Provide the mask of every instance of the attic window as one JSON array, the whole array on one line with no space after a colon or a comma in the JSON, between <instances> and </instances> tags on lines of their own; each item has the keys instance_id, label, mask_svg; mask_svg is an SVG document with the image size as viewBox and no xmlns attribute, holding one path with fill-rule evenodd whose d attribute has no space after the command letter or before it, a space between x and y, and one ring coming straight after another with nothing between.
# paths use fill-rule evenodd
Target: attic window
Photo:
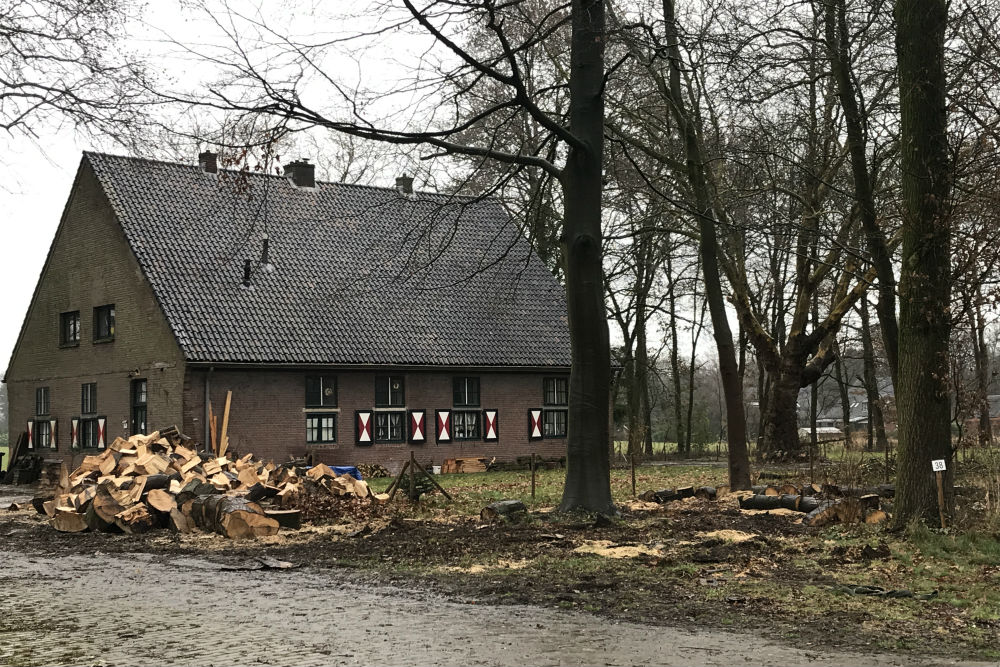
<instances>
[{"instance_id":1,"label":"attic window","mask_svg":"<svg viewBox=\"0 0 1000 667\"><path fill-rule=\"evenodd\" d=\"M78 310L69 312L61 313L60 318L60 344L64 346L75 346L79 344L80 340L80 313Z\"/></svg>"},{"instance_id":2,"label":"attic window","mask_svg":"<svg viewBox=\"0 0 1000 667\"><path fill-rule=\"evenodd\" d=\"M375 386L376 407L400 407L405 405L405 395L404 378L401 376L377 376Z\"/></svg>"},{"instance_id":3,"label":"attic window","mask_svg":"<svg viewBox=\"0 0 1000 667\"><path fill-rule=\"evenodd\" d=\"M94 308L94 342L106 342L114 339L115 335L115 304L109 304Z\"/></svg>"}]
</instances>

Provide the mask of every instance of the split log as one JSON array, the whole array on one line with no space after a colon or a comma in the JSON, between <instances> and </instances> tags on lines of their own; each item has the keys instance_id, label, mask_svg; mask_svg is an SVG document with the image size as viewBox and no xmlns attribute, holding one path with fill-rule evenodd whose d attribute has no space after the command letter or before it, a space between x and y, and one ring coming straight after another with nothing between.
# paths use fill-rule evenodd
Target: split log
<instances>
[{"instance_id":1,"label":"split log","mask_svg":"<svg viewBox=\"0 0 1000 667\"><path fill-rule=\"evenodd\" d=\"M794 494L784 494L780 496L779 495L780 507L795 511L799 511L801 496Z\"/></svg>"},{"instance_id":2,"label":"split log","mask_svg":"<svg viewBox=\"0 0 1000 667\"><path fill-rule=\"evenodd\" d=\"M177 507L176 499L167 491L163 489L156 489L149 491L147 497L147 501L150 507L160 512L168 513Z\"/></svg>"},{"instance_id":3,"label":"split log","mask_svg":"<svg viewBox=\"0 0 1000 667\"><path fill-rule=\"evenodd\" d=\"M756 494L739 500L740 509L757 510L771 510L781 508L781 497L776 495Z\"/></svg>"},{"instance_id":4,"label":"split log","mask_svg":"<svg viewBox=\"0 0 1000 667\"><path fill-rule=\"evenodd\" d=\"M270 486L257 482L250 487L246 495L247 500L251 502L257 502L262 499L277 496L281 490L279 487Z\"/></svg>"},{"instance_id":5,"label":"split log","mask_svg":"<svg viewBox=\"0 0 1000 667\"><path fill-rule=\"evenodd\" d=\"M701 486L694 493L695 497L700 499L714 501L717 497L717 492L716 488L708 486Z\"/></svg>"},{"instance_id":6,"label":"split log","mask_svg":"<svg viewBox=\"0 0 1000 667\"><path fill-rule=\"evenodd\" d=\"M527 509L523 502L519 500L502 500L491 504L482 509L480 516L483 521L495 521L501 518L508 519L518 517L527 513Z\"/></svg>"},{"instance_id":7,"label":"split log","mask_svg":"<svg viewBox=\"0 0 1000 667\"><path fill-rule=\"evenodd\" d=\"M800 512L809 513L816 509L821 501L814 496L802 496L800 500L798 508Z\"/></svg>"},{"instance_id":8,"label":"split log","mask_svg":"<svg viewBox=\"0 0 1000 667\"><path fill-rule=\"evenodd\" d=\"M144 491L148 491L160 489L168 489L173 478L171 475L160 473L147 475L145 479Z\"/></svg>"},{"instance_id":9,"label":"split log","mask_svg":"<svg viewBox=\"0 0 1000 667\"><path fill-rule=\"evenodd\" d=\"M46 514L44 506L46 502L54 499L54 496L38 496L31 499L31 504L38 514Z\"/></svg>"},{"instance_id":10,"label":"split log","mask_svg":"<svg viewBox=\"0 0 1000 667\"><path fill-rule=\"evenodd\" d=\"M779 493L782 495L799 495L799 489L794 484L786 483L778 488Z\"/></svg>"},{"instance_id":11,"label":"split log","mask_svg":"<svg viewBox=\"0 0 1000 667\"><path fill-rule=\"evenodd\" d=\"M115 523L115 517L127 508L132 505L130 493L117 488L112 482L107 481L99 485L91 506L99 518L105 523Z\"/></svg>"},{"instance_id":12,"label":"split log","mask_svg":"<svg viewBox=\"0 0 1000 667\"><path fill-rule=\"evenodd\" d=\"M297 509L283 509L281 510L267 509L264 512L266 516L277 521L278 525L283 528L297 530L301 528L301 510Z\"/></svg>"},{"instance_id":13,"label":"split log","mask_svg":"<svg viewBox=\"0 0 1000 667\"><path fill-rule=\"evenodd\" d=\"M219 533L230 538L255 537L273 535L278 532L279 525L277 521L266 516L260 505L248 501L245 497L211 495L213 496L200 496L194 500L191 509L191 515L199 528Z\"/></svg>"},{"instance_id":14,"label":"split log","mask_svg":"<svg viewBox=\"0 0 1000 667\"><path fill-rule=\"evenodd\" d=\"M865 517L865 524L878 524L888 520L889 516L888 513L880 509L868 511Z\"/></svg>"},{"instance_id":15,"label":"split log","mask_svg":"<svg viewBox=\"0 0 1000 667\"><path fill-rule=\"evenodd\" d=\"M51 524L58 532L84 532L89 528L84 514L76 511L75 508L67 507L57 507L54 515L51 520Z\"/></svg>"},{"instance_id":16,"label":"split log","mask_svg":"<svg viewBox=\"0 0 1000 667\"><path fill-rule=\"evenodd\" d=\"M194 531L196 527L192 519L179 509L175 508L170 511L170 527L174 532L183 533L190 533Z\"/></svg>"},{"instance_id":17,"label":"split log","mask_svg":"<svg viewBox=\"0 0 1000 667\"><path fill-rule=\"evenodd\" d=\"M92 531L106 533L116 533L121 532L114 520L106 521L96 510L94 503L90 503L85 513L85 519L88 526Z\"/></svg>"},{"instance_id":18,"label":"split log","mask_svg":"<svg viewBox=\"0 0 1000 667\"><path fill-rule=\"evenodd\" d=\"M834 500L824 500L813 510L807 514L803 521L804 524L811 527L821 527L837 519L837 514L836 507L840 501Z\"/></svg>"},{"instance_id":19,"label":"split log","mask_svg":"<svg viewBox=\"0 0 1000 667\"><path fill-rule=\"evenodd\" d=\"M126 509L115 516L115 522L117 526L125 532L131 534L139 534L147 532L156 527L157 521L146 505L140 503Z\"/></svg>"}]
</instances>

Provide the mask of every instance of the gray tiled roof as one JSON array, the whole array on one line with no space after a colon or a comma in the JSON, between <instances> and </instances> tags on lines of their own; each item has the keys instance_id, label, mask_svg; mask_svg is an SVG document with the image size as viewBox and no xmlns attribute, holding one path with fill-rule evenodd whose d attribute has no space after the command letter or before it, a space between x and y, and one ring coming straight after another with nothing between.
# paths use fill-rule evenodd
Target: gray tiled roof
<instances>
[{"instance_id":1,"label":"gray tiled roof","mask_svg":"<svg viewBox=\"0 0 1000 667\"><path fill-rule=\"evenodd\" d=\"M314 189L299 189L283 176L250 175L250 194L235 194L233 174L206 174L198 167L91 153L83 158L93 167L186 357L191 361L229 362L502 366L568 366L570 351L563 292L498 203L422 193L407 196L393 189L322 183ZM273 273L264 273L258 265L264 232L269 233ZM246 258L254 259L253 290L242 288L243 265Z\"/></svg>"}]
</instances>

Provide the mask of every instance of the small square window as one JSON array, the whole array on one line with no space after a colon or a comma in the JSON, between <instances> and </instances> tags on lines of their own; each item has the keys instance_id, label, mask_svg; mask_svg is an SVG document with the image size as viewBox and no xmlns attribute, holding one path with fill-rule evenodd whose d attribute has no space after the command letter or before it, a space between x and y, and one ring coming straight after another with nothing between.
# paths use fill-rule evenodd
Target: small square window
<instances>
[{"instance_id":1,"label":"small square window","mask_svg":"<svg viewBox=\"0 0 1000 667\"><path fill-rule=\"evenodd\" d=\"M70 312L61 313L60 318L60 344L67 346L79 345L80 339L80 311L72 311Z\"/></svg>"},{"instance_id":2,"label":"small square window","mask_svg":"<svg viewBox=\"0 0 1000 667\"><path fill-rule=\"evenodd\" d=\"M306 419L306 441L311 444L326 443L332 443L336 442L336 414L307 414Z\"/></svg>"},{"instance_id":3,"label":"small square window","mask_svg":"<svg viewBox=\"0 0 1000 667\"><path fill-rule=\"evenodd\" d=\"M547 410L543 410L543 437L566 437L567 433L567 410Z\"/></svg>"},{"instance_id":4,"label":"small square window","mask_svg":"<svg viewBox=\"0 0 1000 667\"><path fill-rule=\"evenodd\" d=\"M115 336L115 308L114 304L110 304L97 307L94 310L94 341L104 341L113 340Z\"/></svg>"},{"instance_id":5,"label":"small square window","mask_svg":"<svg viewBox=\"0 0 1000 667\"><path fill-rule=\"evenodd\" d=\"M479 406L480 402L480 383L478 377L455 377L453 384L453 394L454 406L459 407L468 407Z\"/></svg>"},{"instance_id":6,"label":"small square window","mask_svg":"<svg viewBox=\"0 0 1000 667\"><path fill-rule=\"evenodd\" d=\"M36 415L48 415L50 411L50 394L49 387L40 387L36 389Z\"/></svg>"},{"instance_id":7,"label":"small square window","mask_svg":"<svg viewBox=\"0 0 1000 667\"><path fill-rule=\"evenodd\" d=\"M94 414L97 412L96 405L96 383L86 383L81 385L81 414Z\"/></svg>"},{"instance_id":8,"label":"small square window","mask_svg":"<svg viewBox=\"0 0 1000 667\"><path fill-rule=\"evenodd\" d=\"M376 442L402 442L404 439L405 412L376 412L374 415L374 438Z\"/></svg>"},{"instance_id":9,"label":"small square window","mask_svg":"<svg viewBox=\"0 0 1000 667\"><path fill-rule=\"evenodd\" d=\"M324 376L306 376L306 400L305 405L308 407L337 407L337 387L336 376L322 375Z\"/></svg>"},{"instance_id":10,"label":"small square window","mask_svg":"<svg viewBox=\"0 0 1000 667\"><path fill-rule=\"evenodd\" d=\"M544 391L544 405L568 405L568 378L545 378L543 383Z\"/></svg>"},{"instance_id":11,"label":"small square window","mask_svg":"<svg viewBox=\"0 0 1000 667\"><path fill-rule=\"evenodd\" d=\"M404 378L401 376L377 376L375 384L376 407L401 407L405 405L405 395Z\"/></svg>"}]
</instances>

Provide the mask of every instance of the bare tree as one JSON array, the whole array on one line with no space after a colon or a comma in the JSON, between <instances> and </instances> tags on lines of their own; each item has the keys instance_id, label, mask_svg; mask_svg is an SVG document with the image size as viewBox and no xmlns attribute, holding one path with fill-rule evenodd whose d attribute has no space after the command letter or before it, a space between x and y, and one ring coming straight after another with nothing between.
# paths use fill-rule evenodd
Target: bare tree
<instances>
[{"instance_id":1,"label":"bare tree","mask_svg":"<svg viewBox=\"0 0 1000 667\"><path fill-rule=\"evenodd\" d=\"M112 139L130 146L143 129L148 129L145 112L152 99L149 93L151 79L142 61L123 47L126 23L136 16L138 4L126 0L0 0L0 127L9 134L34 138L56 127L67 123L96 137Z\"/></svg>"}]
</instances>

